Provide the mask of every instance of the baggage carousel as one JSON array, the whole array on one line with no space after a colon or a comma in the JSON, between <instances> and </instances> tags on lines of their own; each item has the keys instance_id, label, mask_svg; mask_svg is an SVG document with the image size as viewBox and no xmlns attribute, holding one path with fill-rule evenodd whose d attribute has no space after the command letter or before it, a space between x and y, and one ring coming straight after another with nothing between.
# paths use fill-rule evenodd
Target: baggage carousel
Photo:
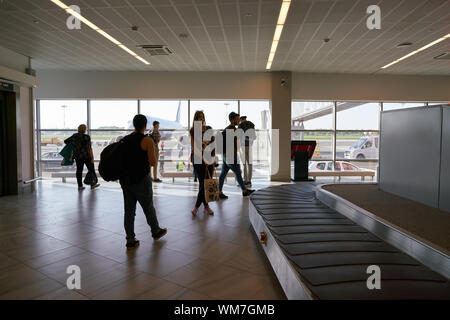
<instances>
[{"instance_id":1,"label":"baggage carousel","mask_svg":"<svg viewBox=\"0 0 450 320\"><path fill-rule=\"evenodd\" d=\"M450 299L450 283L448 278L426 266L400 249L390 244L378 236L359 225L355 221L327 206L316 197L317 185L313 183L300 183L270 187L259 190L252 195L249 214L252 225L288 299ZM369 290L367 284L368 274L367 267L371 265L379 266L381 271L381 288ZM373 226L375 231L379 227L372 221ZM444 260L444 269L448 266Z\"/></svg>"}]
</instances>

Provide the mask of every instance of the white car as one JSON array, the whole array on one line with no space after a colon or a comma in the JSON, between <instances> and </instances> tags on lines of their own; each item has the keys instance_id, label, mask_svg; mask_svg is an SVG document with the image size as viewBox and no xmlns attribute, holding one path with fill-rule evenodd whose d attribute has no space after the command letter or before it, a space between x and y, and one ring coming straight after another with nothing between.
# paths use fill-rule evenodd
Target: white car
<instances>
[{"instance_id":1,"label":"white car","mask_svg":"<svg viewBox=\"0 0 450 320\"><path fill-rule=\"evenodd\" d=\"M312 161L309 166L309 171L359 171L364 170L360 168L351 163L344 161L336 161L334 166L332 161Z\"/></svg>"},{"instance_id":2,"label":"white car","mask_svg":"<svg viewBox=\"0 0 450 320\"><path fill-rule=\"evenodd\" d=\"M377 159L379 150L379 138L378 134L373 136L363 136L352 145L344 154L344 158L349 159Z\"/></svg>"}]
</instances>

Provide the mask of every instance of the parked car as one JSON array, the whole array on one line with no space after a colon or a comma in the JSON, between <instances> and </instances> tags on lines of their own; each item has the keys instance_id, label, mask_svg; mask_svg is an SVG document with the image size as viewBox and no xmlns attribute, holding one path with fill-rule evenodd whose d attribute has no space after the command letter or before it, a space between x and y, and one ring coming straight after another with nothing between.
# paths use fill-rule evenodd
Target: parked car
<instances>
[{"instance_id":1,"label":"parked car","mask_svg":"<svg viewBox=\"0 0 450 320\"><path fill-rule=\"evenodd\" d=\"M42 154L42 159L45 160L61 160L64 158L58 153L60 152L47 152Z\"/></svg>"},{"instance_id":2,"label":"parked car","mask_svg":"<svg viewBox=\"0 0 450 320\"><path fill-rule=\"evenodd\" d=\"M344 158L349 159L377 159L379 151L379 137L377 134L372 136L363 136L352 145L348 150L344 152Z\"/></svg>"},{"instance_id":3,"label":"parked car","mask_svg":"<svg viewBox=\"0 0 450 320\"><path fill-rule=\"evenodd\" d=\"M309 171L355 171L368 170L366 169L362 169L355 165L349 162L343 161L336 161L334 165L332 161L312 161L309 166Z\"/></svg>"}]
</instances>

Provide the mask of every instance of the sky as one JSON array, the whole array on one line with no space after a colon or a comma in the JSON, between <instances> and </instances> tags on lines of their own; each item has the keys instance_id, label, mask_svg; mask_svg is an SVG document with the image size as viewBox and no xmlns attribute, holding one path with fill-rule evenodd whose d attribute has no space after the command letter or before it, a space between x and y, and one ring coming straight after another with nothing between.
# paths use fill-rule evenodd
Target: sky
<instances>
[{"instance_id":1,"label":"sky","mask_svg":"<svg viewBox=\"0 0 450 320\"><path fill-rule=\"evenodd\" d=\"M78 125L87 122L87 100L41 100L40 104L41 112L40 120L42 129L76 129ZM137 100L113 100L109 101L91 100L91 129L114 126L128 129L129 122L137 112ZM368 103L361 106L346 110L338 113L337 124L339 130L377 130L379 123L379 103ZM191 118L196 110L204 110L206 123L216 129L224 129L228 124L228 115L231 111L238 112L238 101L227 101L191 100ZM141 100L141 113L152 116L175 121L179 102L174 100ZM241 115L246 115L250 121L254 122L257 129L262 129L261 113L269 108L269 101L240 101ZM330 104L330 102L292 102L292 113L293 117L315 110ZM332 129L332 116L330 114L304 123L305 129ZM180 121L184 127L188 127L188 100L182 100ZM391 104L386 103L383 108L387 110L393 108L419 106L424 104L401 103Z\"/></svg>"}]
</instances>

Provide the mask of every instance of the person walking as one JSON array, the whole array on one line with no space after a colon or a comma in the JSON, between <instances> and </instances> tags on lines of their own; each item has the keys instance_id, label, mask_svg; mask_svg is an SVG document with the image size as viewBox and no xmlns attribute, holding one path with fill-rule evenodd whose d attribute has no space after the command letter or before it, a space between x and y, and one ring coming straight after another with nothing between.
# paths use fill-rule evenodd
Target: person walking
<instances>
[{"instance_id":1,"label":"person walking","mask_svg":"<svg viewBox=\"0 0 450 320\"><path fill-rule=\"evenodd\" d=\"M167 233L167 228L160 228L153 203L153 198L152 181L150 177L150 166L155 166L157 161L154 141L148 136L144 135L147 124L147 119L144 115L138 114L133 119L134 132L128 135L123 138L124 147L123 154L125 155L123 161L123 174L119 181L123 192L125 217L124 215L124 226L126 234L126 247L130 249L139 246L139 240L135 239L134 227L136 208L136 204L138 201L144 212L147 222L151 229L152 236L154 240L158 240Z\"/></svg>"},{"instance_id":2,"label":"person walking","mask_svg":"<svg viewBox=\"0 0 450 320\"><path fill-rule=\"evenodd\" d=\"M157 161L155 165L153 167L153 181L157 183L161 183L163 181L158 178L158 164L160 153L159 146L158 148L161 139L161 135L159 129L160 123L157 121L153 121L153 127L149 135L154 140L155 148L155 152Z\"/></svg>"},{"instance_id":3,"label":"person walking","mask_svg":"<svg viewBox=\"0 0 450 320\"><path fill-rule=\"evenodd\" d=\"M94 157L93 155L90 136L86 134L87 126L84 124L80 124L78 127L78 132L74 134L70 137L63 141L66 144L73 144L74 147L73 152L73 157L76 163L76 177L78 186L78 190L81 191L85 189L82 180L82 176L84 165L86 165L88 172L92 178L91 190L92 190L100 186L95 172L94 163Z\"/></svg>"},{"instance_id":4,"label":"person walking","mask_svg":"<svg viewBox=\"0 0 450 320\"><path fill-rule=\"evenodd\" d=\"M252 149L253 143L256 139L255 126L251 121L248 121L246 116L240 116L240 122L238 128L243 130L245 134L241 146L242 155L243 155L244 182L246 186L251 187L252 174L253 168Z\"/></svg>"},{"instance_id":5,"label":"person walking","mask_svg":"<svg viewBox=\"0 0 450 320\"><path fill-rule=\"evenodd\" d=\"M240 115L234 112L230 112L229 117L230 125L225 128L222 133L223 137L223 161L221 173L219 179L219 187L220 193L219 197L222 199L227 199L228 197L223 192L223 187L226 176L230 169L232 170L235 175L237 181L242 190L243 197L248 196L254 192L255 190L247 189L242 178L241 168L238 162L238 146L239 142L237 138L238 137L234 137L233 146L233 150L226 150L226 142L227 130L231 130L235 131L237 126L240 121ZM227 155L232 152L233 152L233 161L227 161Z\"/></svg>"},{"instance_id":6,"label":"person walking","mask_svg":"<svg viewBox=\"0 0 450 320\"><path fill-rule=\"evenodd\" d=\"M215 142L212 140L208 142L203 141L203 136L207 129L205 122L205 117L203 111L196 111L194 115L193 124L190 130L191 144L191 161L193 164L196 177L198 178L199 186L196 203L192 213L195 217L202 203L204 206L204 212L212 216L215 213L211 209L206 201L205 196L204 181L208 173L211 178L214 170L214 163L209 163L204 157L204 149L211 143ZM195 122L201 122L201 132L202 144L198 146L195 142L194 136L195 132L194 133ZM202 159L202 163L195 163L195 158Z\"/></svg>"}]
</instances>

